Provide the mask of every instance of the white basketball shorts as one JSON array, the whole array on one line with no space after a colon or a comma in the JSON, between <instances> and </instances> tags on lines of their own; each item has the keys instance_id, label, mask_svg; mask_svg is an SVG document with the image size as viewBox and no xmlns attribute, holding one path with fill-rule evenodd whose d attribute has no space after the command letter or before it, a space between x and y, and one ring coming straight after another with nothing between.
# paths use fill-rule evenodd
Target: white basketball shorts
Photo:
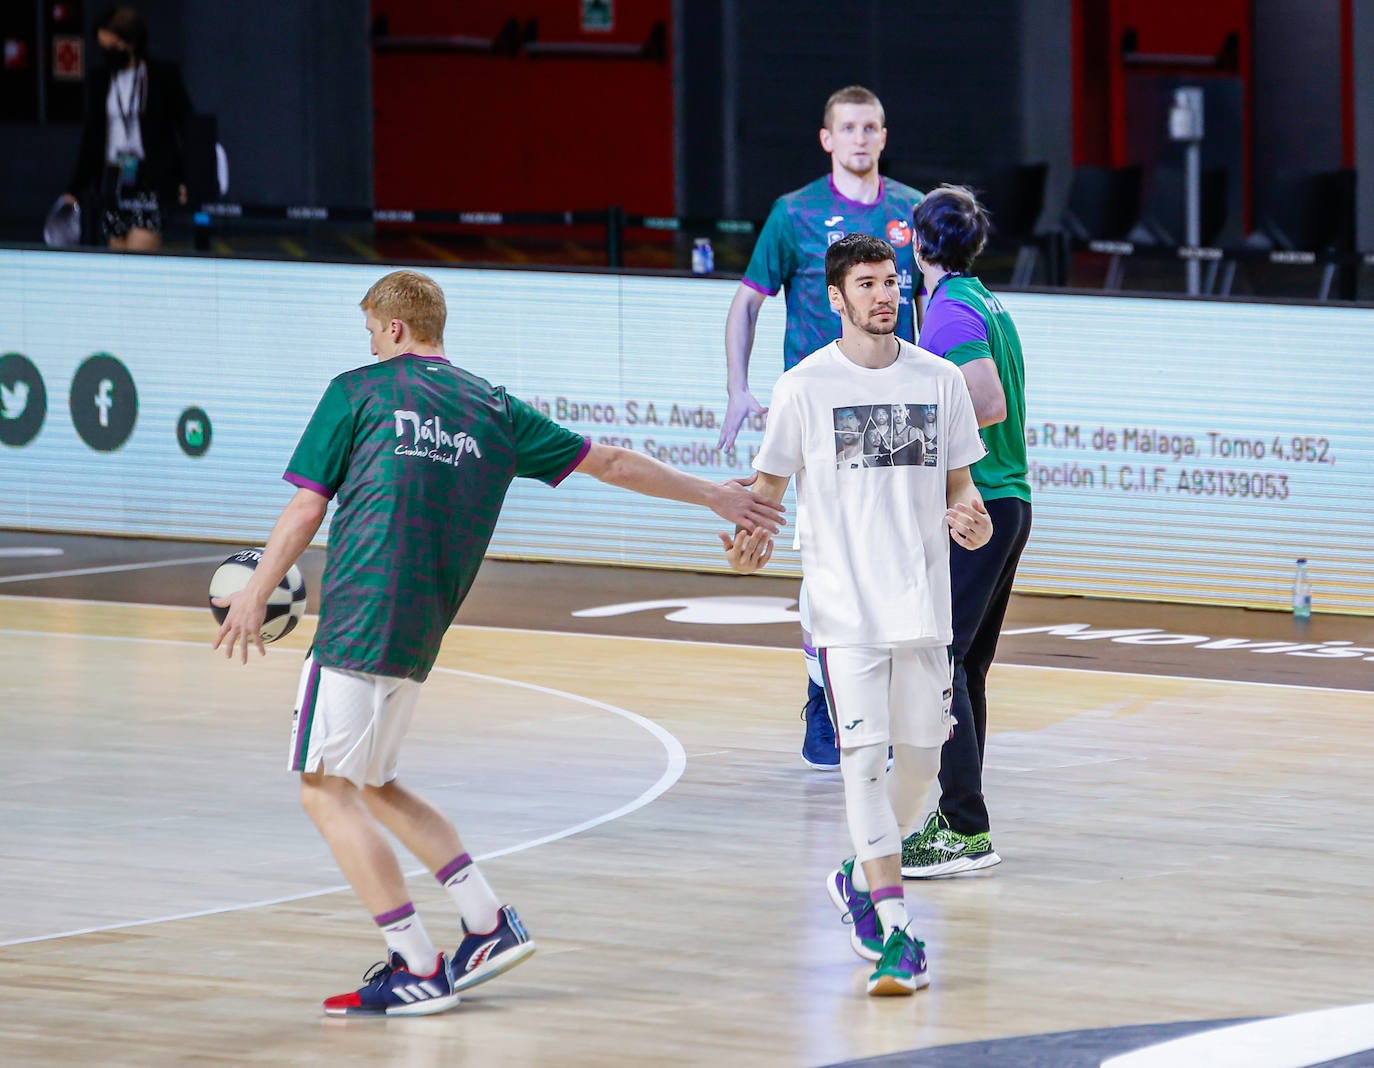
<instances>
[{"instance_id":1,"label":"white basketball shorts","mask_svg":"<svg viewBox=\"0 0 1374 1068\"><path fill-rule=\"evenodd\" d=\"M839 646L818 649L826 696L840 749L875 744L901 744L925 748L943 745L952 732L952 663L948 646L901 645L893 646Z\"/></svg>"},{"instance_id":2,"label":"white basketball shorts","mask_svg":"<svg viewBox=\"0 0 1374 1068\"><path fill-rule=\"evenodd\" d=\"M320 771L347 779L357 786L382 786L396 777L399 750L410 723L421 686L417 681L320 666L308 655L303 668L293 717L289 770L303 772Z\"/></svg>"}]
</instances>

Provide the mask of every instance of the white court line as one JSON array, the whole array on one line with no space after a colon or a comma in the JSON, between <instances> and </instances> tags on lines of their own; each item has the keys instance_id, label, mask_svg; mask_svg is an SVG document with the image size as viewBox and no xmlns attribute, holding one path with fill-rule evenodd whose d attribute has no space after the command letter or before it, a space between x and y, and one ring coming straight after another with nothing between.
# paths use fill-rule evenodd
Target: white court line
<instances>
[{"instance_id":1,"label":"white court line","mask_svg":"<svg viewBox=\"0 0 1374 1068\"><path fill-rule=\"evenodd\" d=\"M674 785L684 773L687 761L685 750L677 738L658 724L636 713L596 700L549 687L455 669L436 667L432 671L483 681L513 686L587 705L622 717L650 733L666 749L667 766L656 782L634 799L604 814L538 838L479 855L476 860L483 861L518 853L573 836L628 815L650 804ZM103 932L127 929L181 920L264 908L350 890L347 883L292 895L141 920L90 927L0 942L0 948ZM177 646L196 646L202 644L176 640L113 636L77 635L52 635L48 632L0 630L0 634L86 638L94 640L132 641ZM431 874L428 869L420 868L405 872L407 878ZM271 652L301 652L297 650L279 649Z\"/></svg>"},{"instance_id":2,"label":"white court line","mask_svg":"<svg viewBox=\"0 0 1374 1068\"><path fill-rule=\"evenodd\" d=\"M1100 1068L1307 1068L1374 1049L1374 1002L1270 1018L1199 1032L1102 1060Z\"/></svg>"},{"instance_id":3,"label":"white court line","mask_svg":"<svg viewBox=\"0 0 1374 1068\"><path fill-rule=\"evenodd\" d=\"M1133 672L1105 668L1095 669L1053 665L1034 665L998 660L994 666L1018 668L1022 670L1062 672L1095 676L1148 679L1168 679L1182 682L1219 683L1258 687L1346 694L1370 695L1370 689L1230 679L1217 677ZM463 630L633 642L680 644L725 649L776 653L793 656L801 652L800 646L788 648L771 645L707 641L690 638L667 638L530 628L503 627L456 622L448 628L451 632ZM55 598L27 595L0 595L0 600L23 600L165 610L205 611L197 606L148 604L137 602L92 600L85 598ZM11 630L0 628L0 634L51 634L55 637L94 637L98 636L43 631ZM183 642L193 646L200 643Z\"/></svg>"},{"instance_id":4,"label":"white court line","mask_svg":"<svg viewBox=\"0 0 1374 1068\"><path fill-rule=\"evenodd\" d=\"M0 577L0 583L10 583L46 579L112 573L181 565L186 564L220 562L224 560L224 555L182 558L98 567L16 575Z\"/></svg>"},{"instance_id":5,"label":"white court line","mask_svg":"<svg viewBox=\"0 0 1374 1068\"><path fill-rule=\"evenodd\" d=\"M8 548L0 548L0 559L12 559L42 557L50 557L63 555L63 549L51 547L10 547Z\"/></svg>"}]
</instances>

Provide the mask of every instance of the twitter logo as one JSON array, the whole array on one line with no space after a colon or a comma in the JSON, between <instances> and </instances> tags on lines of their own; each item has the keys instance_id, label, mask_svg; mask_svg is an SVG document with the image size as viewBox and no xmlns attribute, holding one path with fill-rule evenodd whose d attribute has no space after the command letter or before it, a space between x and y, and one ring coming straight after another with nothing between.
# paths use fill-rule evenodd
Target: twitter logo
<instances>
[{"instance_id":1,"label":"twitter logo","mask_svg":"<svg viewBox=\"0 0 1374 1068\"><path fill-rule=\"evenodd\" d=\"M42 428L47 412L47 392L41 375L31 360L19 353L9 352L0 355L0 447L22 447L34 439Z\"/></svg>"},{"instance_id":2,"label":"twitter logo","mask_svg":"<svg viewBox=\"0 0 1374 1068\"><path fill-rule=\"evenodd\" d=\"M9 420L17 420L22 416L27 408L30 389L29 383L22 381L17 381L13 387L7 387L0 381L0 417Z\"/></svg>"}]
</instances>

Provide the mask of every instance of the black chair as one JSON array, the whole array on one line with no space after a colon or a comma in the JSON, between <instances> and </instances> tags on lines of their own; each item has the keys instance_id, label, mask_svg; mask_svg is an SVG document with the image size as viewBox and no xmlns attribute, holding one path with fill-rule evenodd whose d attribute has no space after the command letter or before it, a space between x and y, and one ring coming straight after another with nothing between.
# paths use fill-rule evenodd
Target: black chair
<instances>
[{"instance_id":1,"label":"black chair","mask_svg":"<svg viewBox=\"0 0 1374 1068\"><path fill-rule=\"evenodd\" d=\"M1013 287L1023 287L1031 284L1042 250L1042 237L1037 232L1037 226L1044 210L1049 164L1040 162L1007 166L989 173L982 183L973 183L980 191L980 197L991 216L992 232L990 244L1017 248L1017 257L1010 283Z\"/></svg>"},{"instance_id":2,"label":"black chair","mask_svg":"<svg viewBox=\"0 0 1374 1068\"><path fill-rule=\"evenodd\" d=\"M991 216L990 249L1017 249L1017 258L1010 281L1013 286L1029 286L1040 257L1046 237L1035 232L1044 207L1049 164L1045 163L1015 164L989 169L974 168L966 165L893 160L891 174L925 193L943 184L965 185L973 189Z\"/></svg>"},{"instance_id":3,"label":"black chair","mask_svg":"<svg viewBox=\"0 0 1374 1068\"><path fill-rule=\"evenodd\" d=\"M1067 205L1062 218L1063 226L1070 236L1083 241L1125 241L1140 219L1142 190L1142 168L1137 165L1120 168L1086 166L1074 168Z\"/></svg>"},{"instance_id":4,"label":"black chair","mask_svg":"<svg viewBox=\"0 0 1374 1068\"><path fill-rule=\"evenodd\" d=\"M1178 166L1166 165L1157 168L1151 173L1144 196L1140 222L1131 232L1131 241L1140 245L1175 247L1187 245L1185 198L1185 171ZM1205 248L1215 248L1227 220L1228 202L1227 188L1228 176L1225 168L1209 168L1200 174L1200 221L1198 245ZM1219 274L1221 278L1220 294L1229 296L1237 265L1233 258L1221 257L1207 260L1207 273L1200 290L1208 294L1216 292Z\"/></svg>"},{"instance_id":5,"label":"black chair","mask_svg":"<svg viewBox=\"0 0 1374 1068\"><path fill-rule=\"evenodd\" d=\"M1130 235L1136 243L1169 246L1186 245L1185 178L1183 170L1175 166L1160 166L1152 172L1143 201L1140 222ZM1227 173L1224 167L1204 170L1201 175L1200 202L1201 212L1199 246L1210 247L1216 243L1225 224L1227 211Z\"/></svg>"},{"instance_id":6,"label":"black chair","mask_svg":"<svg viewBox=\"0 0 1374 1068\"><path fill-rule=\"evenodd\" d=\"M1138 164L1120 168L1087 166L1075 168L1066 207L1060 222L1067 237L1085 243L1129 244L1130 235L1140 220L1142 189L1142 169ZM1119 291L1124 273L1123 258L1130 250L1109 251L1110 259L1103 289Z\"/></svg>"},{"instance_id":7,"label":"black chair","mask_svg":"<svg viewBox=\"0 0 1374 1068\"><path fill-rule=\"evenodd\" d=\"M1356 246L1356 202L1357 172L1347 169L1321 173L1276 172L1271 178L1267 193L1258 213L1255 231L1247 241L1252 247L1308 252L1327 258L1324 266L1317 299L1327 300L1339 272L1342 299L1354 299L1354 268L1344 267L1335 258L1352 255Z\"/></svg>"}]
</instances>

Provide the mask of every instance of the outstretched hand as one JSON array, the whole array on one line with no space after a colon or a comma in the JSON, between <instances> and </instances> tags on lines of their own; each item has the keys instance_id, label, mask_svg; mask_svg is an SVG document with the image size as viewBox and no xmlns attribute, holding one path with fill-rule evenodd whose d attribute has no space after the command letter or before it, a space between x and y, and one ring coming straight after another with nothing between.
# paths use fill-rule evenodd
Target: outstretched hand
<instances>
[{"instance_id":1,"label":"outstretched hand","mask_svg":"<svg viewBox=\"0 0 1374 1068\"><path fill-rule=\"evenodd\" d=\"M784 506L758 494L748 488L756 482L758 476L756 472L745 479L730 479L718 485L710 506L717 515L746 530L777 534L784 522Z\"/></svg>"},{"instance_id":2,"label":"outstretched hand","mask_svg":"<svg viewBox=\"0 0 1374 1068\"><path fill-rule=\"evenodd\" d=\"M266 613L265 603L247 595L245 591L241 590L226 597L212 599L212 603L221 608L228 607L229 611L211 647L216 650L223 647L226 658L233 659L237 643L242 663L247 664L249 644L255 644L260 655L265 655L265 648L261 633Z\"/></svg>"},{"instance_id":3,"label":"outstretched hand","mask_svg":"<svg viewBox=\"0 0 1374 1068\"><path fill-rule=\"evenodd\" d=\"M733 537L723 533L718 534L722 542L728 562L734 571L741 574L751 574L764 566L771 557L774 544L773 537L762 531L739 530Z\"/></svg>"},{"instance_id":4,"label":"outstretched hand","mask_svg":"<svg viewBox=\"0 0 1374 1068\"><path fill-rule=\"evenodd\" d=\"M729 397L721 431L718 439L717 448L726 452L734 446L738 433L747 417L753 415L767 415L767 409L761 406L751 392L746 390Z\"/></svg>"},{"instance_id":5,"label":"outstretched hand","mask_svg":"<svg viewBox=\"0 0 1374 1068\"><path fill-rule=\"evenodd\" d=\"M982 500L975 498L971 506L961 501L956 503L947 509L945 520L950 530L951 539L957 544L968 549L976 549L986 544L992 536L993 528L990 517Z\"/></svg>"}]
</instances>

